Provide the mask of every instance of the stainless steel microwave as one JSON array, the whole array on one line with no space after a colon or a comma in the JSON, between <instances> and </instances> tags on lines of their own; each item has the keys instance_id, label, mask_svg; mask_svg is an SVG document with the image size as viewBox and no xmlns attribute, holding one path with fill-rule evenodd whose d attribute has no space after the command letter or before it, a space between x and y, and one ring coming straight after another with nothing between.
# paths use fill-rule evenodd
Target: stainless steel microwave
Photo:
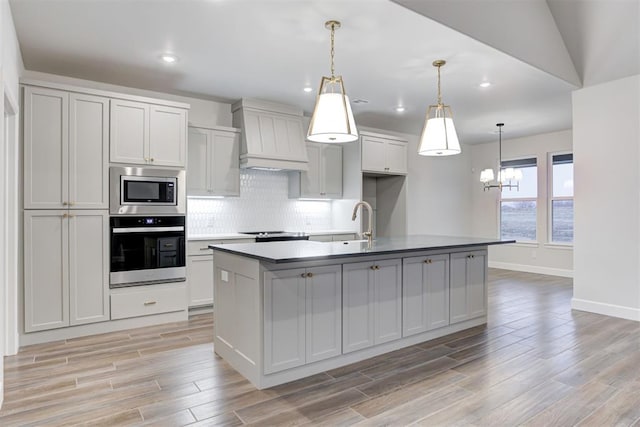
<instances>
[{"instance_id":1,"label":"stainless steel microwave","mask_svg":"<svg viewBox=\"0 0 640 427\"><path fill-rule=\"evenodd\" d=\"M110 214L115 215L132 215L143 214L168 215L185 214L185 170L158 169L131 167L110 167Z\"/></svg>"}]
</instances>

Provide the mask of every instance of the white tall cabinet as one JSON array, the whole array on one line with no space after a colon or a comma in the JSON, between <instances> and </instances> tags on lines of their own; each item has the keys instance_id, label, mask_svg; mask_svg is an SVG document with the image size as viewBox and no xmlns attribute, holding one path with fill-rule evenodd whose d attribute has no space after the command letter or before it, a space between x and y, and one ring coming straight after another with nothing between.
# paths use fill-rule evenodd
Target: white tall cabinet
<instances>
[{"instance_id":1,"label":"white tall cabinet","mask_svg":"<svg viewBox=\"0 0 640 427\"><path fill-rule=\"evenodd\" d=\"M24 209L108 209L108 135L109 111L107 98L68 92L53 89L26 86L24 92Z\"/></svg>"},{"instance_id":2,"label":"white tall cabinet","mask_svg":"<svg viewBox=\"0 0 640 427\"><path fill-rule=\"evenodd\" d=\"M450 256L450 323L453 324L484 316L487 312L487 251L482 250L453 253Z\"/></svg>"},{"instance_id":3,"label":"white tall cabinet","mask_svg":"<svg viewBox=\"0 0 640 427\"><path fill-rule=\"evenodd\" d=\"M402 306L401 291L402 263L400 259L391 259L372 262L353 263L343 264L343 353L355 351L401 338Z\"/></svg>"},{"instance_id":4,"label":"white tall cabinet","mask_svg":"<svg viewBox=\"0 0 640 427\"><path fill-rule=\"evenodd\" d=\"M93 210L27 210L24 214L24 236L25 332L31 332L109 320L108 269L108 241L109 219L107 211Z\"/></svg>"},{"instance_id":5,"label":"white tall cabinet","mask_svg":"<svg viewBox=\"0 0 640 427\"><path fill-rule=\"evenodd\" d=\"M408 173L407 162L408 141L394 136L365 132L361 132L361 167L363 172L398 175L405 175Z\"/></svg>"}]
</instances>

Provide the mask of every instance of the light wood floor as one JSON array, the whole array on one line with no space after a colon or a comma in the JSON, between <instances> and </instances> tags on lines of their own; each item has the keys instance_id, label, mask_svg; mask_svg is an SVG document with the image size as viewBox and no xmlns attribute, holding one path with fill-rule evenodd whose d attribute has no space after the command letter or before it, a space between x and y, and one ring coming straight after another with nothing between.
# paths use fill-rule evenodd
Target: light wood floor
<instances>
[{"instance_id":1,"label":"light wood floor","mask_svg":"<svg viewBox=\"0 0 640 427\"><path fill-rule=\"evenodd\" d=\"M345 425L466 425L505 426L640 425L640 323L570 310L571 280L539 275L490 270L489 326L480 327L264 391L258 391L212 352L212 316L203 314L184 322L26 347L18 355L5 358L5 402L0 414L0 425L146 425L161 426L200 425L297 425L302 424Z\"/></svg>"}]
</instances>

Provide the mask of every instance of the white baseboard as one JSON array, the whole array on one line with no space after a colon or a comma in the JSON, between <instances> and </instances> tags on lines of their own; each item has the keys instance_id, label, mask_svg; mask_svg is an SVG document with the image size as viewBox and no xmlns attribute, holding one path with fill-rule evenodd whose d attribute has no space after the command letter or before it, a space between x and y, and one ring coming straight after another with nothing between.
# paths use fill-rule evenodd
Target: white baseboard
<instances>
[{"instance_id":1,"label":"white baseboard","mask_svg":"<svg viewBox=\"0 0 640 427\"><path fill-rule=\"evenodd\" d=\"M547 267L529 265L509 263L490 261L489 260L488 265L490 268L494 268L541 274L564 277L573 278L573 270L562 269Z\"/></svg>"},{"instance_id":2,"label":"white baseboard","mask_svg":"<svg viewBox=\"0 0 640 427\"><path fill-rule=\"evenodd\" d=\"M572 309L581 311L585 311L629 320L640 321L640 308L628 307L604 303L587 300L572 298L571 303Z\"/></svg>"}]
</instances>

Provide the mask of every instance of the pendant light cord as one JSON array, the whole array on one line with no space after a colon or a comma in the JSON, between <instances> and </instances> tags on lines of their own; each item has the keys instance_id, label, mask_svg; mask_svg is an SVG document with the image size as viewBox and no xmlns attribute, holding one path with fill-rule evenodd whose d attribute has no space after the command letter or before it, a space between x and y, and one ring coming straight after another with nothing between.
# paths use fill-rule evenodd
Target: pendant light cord
<instances>
[{"instance_id":1,"label":"pendant light cord","mask_svg":"<svg viewBox=\"0 0 640 427\"><path fill-rule=\"evenodd\" d=\"M330 39L331 47L330 51L331 71L331 79L333 80L335 79L334 66L334 56L335 52L334 47L335 27L335 24L331 23L331 34Z\"/></svg>"},{"instance_id":2,"label":"pendant light cord","mask_svg":"<svg viewBox=\"0 0 640 427\"><path fill-rule=\"evenodd\" d=\"M438 101L438 106L442 105L441 94L440 74L440 71L441 65L438 65L437 68L437 78L438 76L437 83L438 96L437 103Z\"/></svg>"}]
</instances>

